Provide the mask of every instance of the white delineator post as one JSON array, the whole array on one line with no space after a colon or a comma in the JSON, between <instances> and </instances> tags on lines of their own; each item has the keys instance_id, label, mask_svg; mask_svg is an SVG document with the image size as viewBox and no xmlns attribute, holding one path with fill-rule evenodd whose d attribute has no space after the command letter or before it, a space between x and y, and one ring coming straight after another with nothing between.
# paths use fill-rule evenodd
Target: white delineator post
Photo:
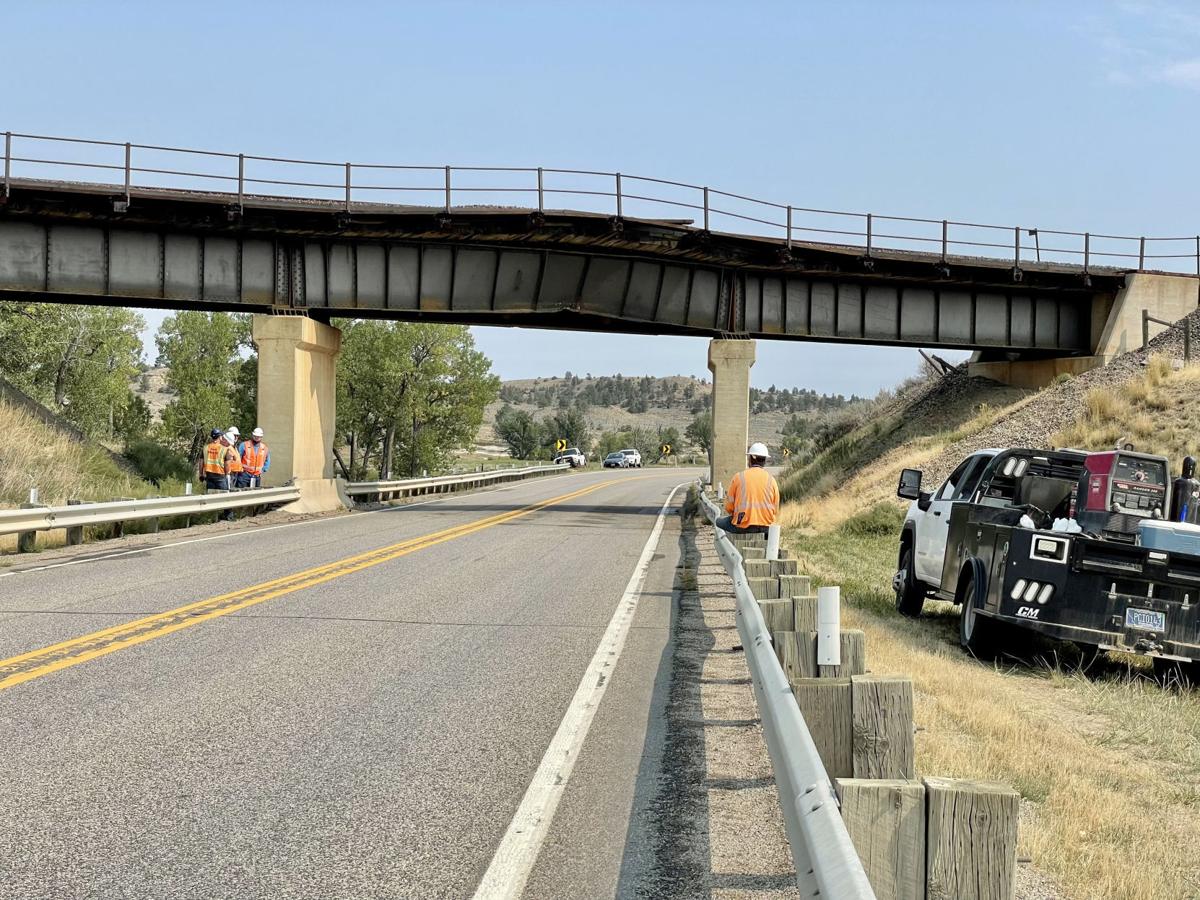
<instances>
[{"instance_id":1,"label":"white delineator post","mask_svg":"<svg viewBox=\"0 0 1200 900\"><path fill-rule=\"evenodd\" d=\"M765 557L768 560L779 560L780 538L780 526L777 522L768 526L766 554Z\"/></svg>"},{"instance_id":2,"label":"white delineator post","mask_svg":"<svg viewBox=\"0 0 1200 900\"><path fill-rule=\"evenodd\" d=\"M836 586L818 588L818 606L817 659L818 665L841 666L840 607L840 588Z\"/></svg>"}]
</instances>

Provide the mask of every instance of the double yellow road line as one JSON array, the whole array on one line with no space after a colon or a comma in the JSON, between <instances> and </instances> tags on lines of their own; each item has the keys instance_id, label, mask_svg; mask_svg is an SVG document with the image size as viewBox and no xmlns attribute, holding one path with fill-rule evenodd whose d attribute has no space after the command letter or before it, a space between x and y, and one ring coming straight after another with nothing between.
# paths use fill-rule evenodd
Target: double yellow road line
<instances>
[{"instance_id":1,"label":"double yellow road line","mask_svg":"<svg viewBox=\"0 0 1200 900\"><path fill-rule=\"evenodd\" d=\"M349 557L229 593L217 596L79 637L0 661L0 690L92 660L273 599L387 562L417 551L523 517L542 509L580 497L618 482L607 481L516 509Z\"/></svg>"}]
</instances>

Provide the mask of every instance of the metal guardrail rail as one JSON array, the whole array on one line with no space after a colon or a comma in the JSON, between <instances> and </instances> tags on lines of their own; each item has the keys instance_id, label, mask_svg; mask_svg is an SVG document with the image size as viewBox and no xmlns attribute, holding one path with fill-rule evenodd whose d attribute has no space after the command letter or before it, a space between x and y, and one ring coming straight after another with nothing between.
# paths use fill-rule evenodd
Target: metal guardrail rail
<instances>
[{"instance_id":1,"label":"metal guardrail rail","mask_svg":"<svg viewBox=\"0 0 1200 900\"><path fill-rule=\"evenodd\" d=\"M254 506L289 503L300 499L300 490L296 485L240 491L135 500L122 500L53 507L45 506L0 510L0 535L99 525L172 516L184 516Z\"/></svg>"},{"instance_id":2,"label":"metal guardrail rail","mask_svg":"<svg viewBox=\"0 0 1200 900\"><path fill-rule=\"evenodd\" d=\"M1031 261L1067 264L1085 275L1097 264L1141 271L1151 266L1200 276L1200 236L1133 236L824 209L781 203L667 179L602 171L541 167L434 166L310 160L4 131L3 200L25 179L62 180L107 187L126 208L135 192L154 188L225 194L234 208L278 204L281 199L300 201L310 208L321 201L346 214L392 204L449 212L455 208L496 208L566 212L547 203L567 198L577 211L613 216L676 221L710 231L723 227L733 233L776 238L790 250L794 241L860 249L869 258L874 250L922 251L940 255L943 264L951 254L1001 259L1018 268Z\"/></svg>"},{"instance_id":3,"label":"metal guardrail rail","mask_svg":"<svg viewBox=\"0 0 1200 900\"><path fill-rule=\"evenodd\" d=\"M528 477L568 470L570 466L566 464L552 464L454 475L398 480L350 483L346 487L346 493L352 497L377 496L383 499L423 493L447 487L467 487L513 480L520 480Z\"/></svg>"},{"instance_id":4,"label":"metal guardrail rail","mask_svg":"<svg viewBox=\"0 0 1200 900\"><path fill-rule=\"evenodd\" d=\"M716 530L716 550L734 584L737 609L737 628L744 648L776 782L799 887L805 897L818 896L827 900L877 900L841 817L838 801L827 773L775 653L758 603L748 586L740 553L722 530ZM700 491L701 503L710 522L715 522L720 510Z\"/></svg>"}]
</instances>

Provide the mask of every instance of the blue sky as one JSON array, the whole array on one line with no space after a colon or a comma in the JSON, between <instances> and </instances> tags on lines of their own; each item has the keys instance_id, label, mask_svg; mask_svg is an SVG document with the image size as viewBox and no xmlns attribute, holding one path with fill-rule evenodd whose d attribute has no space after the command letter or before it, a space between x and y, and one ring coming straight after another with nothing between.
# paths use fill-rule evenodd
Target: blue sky
<instances>
[{"instance_id":1,"label":"blue sky","mask_svg":"<svg viewBox=\"0 0 1200 900\"><path fill-rule=\"evenodd\" d=\"M5 4L5 70L0 129L314 158L433 164L543 165L635 172L808 206L1119 233L1194 234L1200 226L1196 147L1200 144L1200 8L1153 2L704 3L308 3L14 2ZM704 340L477 329L477 339L504 378L574 371L706 375ZM753 382L869 394L912 373L916 351L760 342Z\"/></svg>"}]
</instances>

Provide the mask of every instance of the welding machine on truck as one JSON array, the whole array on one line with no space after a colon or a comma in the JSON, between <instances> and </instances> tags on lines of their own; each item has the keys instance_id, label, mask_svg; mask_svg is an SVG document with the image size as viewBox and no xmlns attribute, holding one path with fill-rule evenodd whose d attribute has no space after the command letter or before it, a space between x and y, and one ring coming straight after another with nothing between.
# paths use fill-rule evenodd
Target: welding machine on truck
<instances>
[{"instance_id":1,"label":"welding machine on truck","mask_svg":"<svg viewBox=\"0 0 1200 900\"><path fill-rule=\"evenodd\" d=\"M1018 628L1078 644L1086 650L1118 650L1151 656L1159 676L1200 683L1200 527L1166 520L1172 494L1167 459L1126 450L1099 453L1014 448L979 451L964 460L933 494L921 490L922 472L906 468L901 476L897 495L912 501L901 533L898 567L894 580L897 610L912 617L918 615L927 596L961 604L960 643L979 656L1002 652Z\"/></svg>"}]
</instances>

